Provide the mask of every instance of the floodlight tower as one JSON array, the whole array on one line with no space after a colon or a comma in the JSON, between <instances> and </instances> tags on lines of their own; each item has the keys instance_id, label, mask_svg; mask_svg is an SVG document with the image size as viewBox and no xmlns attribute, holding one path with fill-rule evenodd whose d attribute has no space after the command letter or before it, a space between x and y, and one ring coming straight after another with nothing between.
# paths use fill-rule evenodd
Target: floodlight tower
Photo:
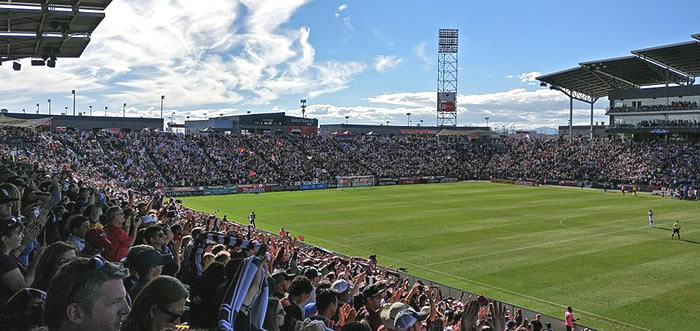
<instances>
[{"instance_id":1,"label":"floodlight tower","mask_svg":"<svg viewBox=\"0 0 700 331\"><path fill-rule=\"evenodd\" d=\"M456 100L458 81L458 29L440 29L438 41L438 66L437 89L437 126L457 126L457 111Z\"/></svg>"}]
</instances>

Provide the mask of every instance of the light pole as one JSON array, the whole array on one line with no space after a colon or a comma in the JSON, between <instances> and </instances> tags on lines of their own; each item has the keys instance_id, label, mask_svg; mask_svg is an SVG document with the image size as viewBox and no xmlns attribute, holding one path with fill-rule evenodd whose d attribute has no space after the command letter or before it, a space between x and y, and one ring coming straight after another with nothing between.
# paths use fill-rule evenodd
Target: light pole
<instances>
[{"instance_id":1,"label":"light pole","mask_svg":"<svg viewBox=\"0 0 700 331\"><path fill-rule=\"evenodd\" d=\"M423 125L423 121L421 118L420 123L421 128Z\"/></svg>"},{"instance_id":2,"label":"light pole","mask_svg":"<svg viewBox=\"0 0 700 331\"><path fill-rule=\"evenodd\" d=\"M349 116L345 116L346 122L346 126L348 124L349 120Z\"/></svg>"},{"instance_id":3,"label":"light pole","mask_svg":"<svg viewBox=\"0 0 700 331\"><path fill-rule=\"evenodd\" d=\"M36 105L37 109L36 114L40 114L39 113L40 106L38 102Z\"/></svg>"},{"instance_id":4,"label":"light pole","mask_svg":"<svg viewBox=\"0 0 700 331\"><path fill-rule=\"evenodd\" d=\"M125 119L125 113L126 105L128 104L124 103L123 104L123 116Z\"/></svg>"},{"instance_id":5,"label":"light pole","mask_svg":"<svg viewBox=\"0 0 700 331\"><path fill-rule=\"evenodd\" d=\"M75 111L76 111L75 107L76 103L76 90L72 90L73 102L73 116L75 116Z\"/></svg>"},{"instance_id":6,"label":"light pole","mask_svg":"<svg viewBox=\"0 0 700 331\"><path fill-rule=\"evenodd\" d=\"M388 119L386 122L387 126L391 125L390 124L390 122Z\"/></svg>"},{"instance_id":7,"label":"light pole","mask_svg":"<svg viewBox=\"0 0 700 331\"><path fill-rule=\"evenodd\" d=\"M165 96L163 95L161 95L161 105L160 114L161 112L160 116L162 120L163 117L163 105Z\"/></svg>"},{"instance_id":8,"label":"light pole","mask_svg":"<svg viewBox=\"0 0 700 331\"><path fill-rule=\"evenodd\" d=\"M171 115L170 127L170 131L173 132L173 128L172 126L174 123L174 118L175 112L172 112Z\"/></svg>"},{"instance_id":9,"label":"light pole","mask_svg":"<svg viewBox=\"0 0 700 331\"><path fill-rule=\"evenodd\" d=\"M64 111L65 114L68 114L68 108L69 107L65 106Z\"/></svg>"},{"instance_id":10,"label":"light pole","mask_svg":"<svg viewBox=\"0 0 700 331\"><path fill-rule=\"evenodd\" d=\"M51 114L51 99L48 99L48 112L50 116Z\"/></svg>"},{"instance_id":11,"label":"light pole","mask_svg":"<svg viewBox=\"0 0 700 331\"><path fill-rule=\"evenodd\" d=\"M302 117L305 118L306 103L307 101L306 99L302 99L300 100L301 104L301 107Z\"/></svg>"},{"instance_id":12,"label":"light pole","mask_svg":"<svg viewBox=\"0 0 700 331\"><path fill-rule=\"evenodd\" d=\"M489 117L485 117L486 123L487 125L485 126L489 127Z\"/></svg>"},{"instance_id":13,"label":"light pole","mask_svg":"<svg viewBox=\"0 0 700 331\"><path fill-rule=\"evenodd\" d=\"M105 111L104 116L107 117L107 114L108 106L105 106Z\"/></svg>"},{"instance_id":14,"label":"light pole","mask_svg":"<svg viewBox=\"0 0 700 331\"><path fill-rule=\"evenodd\" d=\"M407 117L407 123L409 127L410 125L410 117L411 113L409 112L406 113Z\"/></svg>"},{"instance_id":15,"label":"light pole","mask_svg":"<svg viewBox=\"0 0 700 331\"><path fill-rule=\"evenodd\" d=\"M89 115L92 116L92 107L94 106L90 105L89 108Z\"/></svg>"}]
</instances>

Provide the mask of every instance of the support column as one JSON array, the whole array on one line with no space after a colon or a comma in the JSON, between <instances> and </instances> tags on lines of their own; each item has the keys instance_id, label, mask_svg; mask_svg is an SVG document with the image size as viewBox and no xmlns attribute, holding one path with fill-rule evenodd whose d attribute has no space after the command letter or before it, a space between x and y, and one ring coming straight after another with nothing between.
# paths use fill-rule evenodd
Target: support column
<instances>
[{"instance_id":1,"label":"support column","mask_svg":"<svg viewBox=\"0 0 700 331\"><path fill-rule=\"evenodd\" d=\"M594 102L591 102L590 123L590 138L592 142L594 134L593 118L594 106Z\"/></svg>"},{"instance_id":2,"label":"support column","mask_svg":"<svg viewBox=\"0 0 700 331\"><path fill-rule=\"evenodd\" d=\"M569 139L571 143L573 140L572 124L573 116L573 97L570 96L570 109L569 128Z\"/></svg>"}]
</instances>

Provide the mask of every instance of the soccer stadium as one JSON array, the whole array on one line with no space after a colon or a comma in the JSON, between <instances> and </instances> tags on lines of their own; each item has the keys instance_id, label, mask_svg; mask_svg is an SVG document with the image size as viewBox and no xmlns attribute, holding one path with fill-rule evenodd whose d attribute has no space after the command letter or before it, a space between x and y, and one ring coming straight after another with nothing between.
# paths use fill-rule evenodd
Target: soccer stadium
<instances>
[{"instance_id":1,"label":"soccer stadium","mask_svg":"<svg viewBox=\"0 0 700 331\"><path fill-rule=\"evenodd\" d=\"M397 3L234 1L193 2L142 0L6 0L0 6L0 330L199 330L246 331L697 330L700 320L696 308L700 251L700 84L700 26L678 26L626 42L622 26L603 36L595 23L587 33L562 16L553 20L588 38L605 39L595 47L560 52L557 30L531 36L534 45L509 44L502 30L487 31L448 16L484 11L501 10L497 4L479 5L449 2L453 12L418 5L398 9ZM546 70L501 76L504 55L516 66ZM544 4L512 4L503 17L520 16ZM475 55L479 47L511 47L509 51ZM492 76L519 87L501 93ZM409 36L393 43L386 34L397 29ZM649 8L635 8L637 19L657 15ZM542 50L539 58L522 59L531 46ZM694 4L678 10L678 16L699 12ZM601 2L610 18L621 7ZM410 27L392 15L410 18ZM544 30L536 23L526 31ZM499 46L487 43L504 37Z\"/></svg>"}]
</instances>

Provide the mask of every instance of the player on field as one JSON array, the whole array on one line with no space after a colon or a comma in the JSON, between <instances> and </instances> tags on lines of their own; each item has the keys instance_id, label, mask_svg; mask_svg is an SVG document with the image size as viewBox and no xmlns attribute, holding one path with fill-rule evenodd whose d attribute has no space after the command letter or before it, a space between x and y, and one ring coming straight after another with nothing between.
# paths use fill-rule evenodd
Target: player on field
<instances>
[{"instance_id":1,"label":"player on field","mask_svg":"<svg viewBox=\"0 0 700 331\"><path fill-rule=\"evenodd\" d=\"M637 185L633 185L633 193L636 198L637 196Z\"/></svg>"},{"instance_id":2,"label":"player on field","mask_svg":"<svg viewBox=\"0 0 700 331\"><path fill-rule=\"evenodd\" d=\"M680 241L680 226L679 221L676 221L673 225L673 229L672 238L673 240L674 235L677 234L678 234L678 238Z\"/></svg>"},{"instance_id":3,"label":"player on field","mask_svg":"<svg viewBox=\"0 0 700 331\"><path fill-rule=\"evenodd\" d=\"M625 194L625 186L623 185L621 185L621 191L624 196Z\"/></svg>"},{"instance_id":4,"label":"player on field","mask_svg":"<svg viewBox=\"0 0 700 331\"><path fill-rule=\"evenodd\" d=\"M653 226L653 213L651 209L650 209L648 213L649 226Z\"/></svg>"},{"instance_id":5,"label":"player on field","mask_svg":"<svg viewBox=\"0 0 700 331\"><path fill-rule=\"evenodd\" d=\"M251 211L250 215L249 216L249 222L255 230L256 226L255 221L256 216L254 212L255 211Z\"/></svg>"}]
</instances>

